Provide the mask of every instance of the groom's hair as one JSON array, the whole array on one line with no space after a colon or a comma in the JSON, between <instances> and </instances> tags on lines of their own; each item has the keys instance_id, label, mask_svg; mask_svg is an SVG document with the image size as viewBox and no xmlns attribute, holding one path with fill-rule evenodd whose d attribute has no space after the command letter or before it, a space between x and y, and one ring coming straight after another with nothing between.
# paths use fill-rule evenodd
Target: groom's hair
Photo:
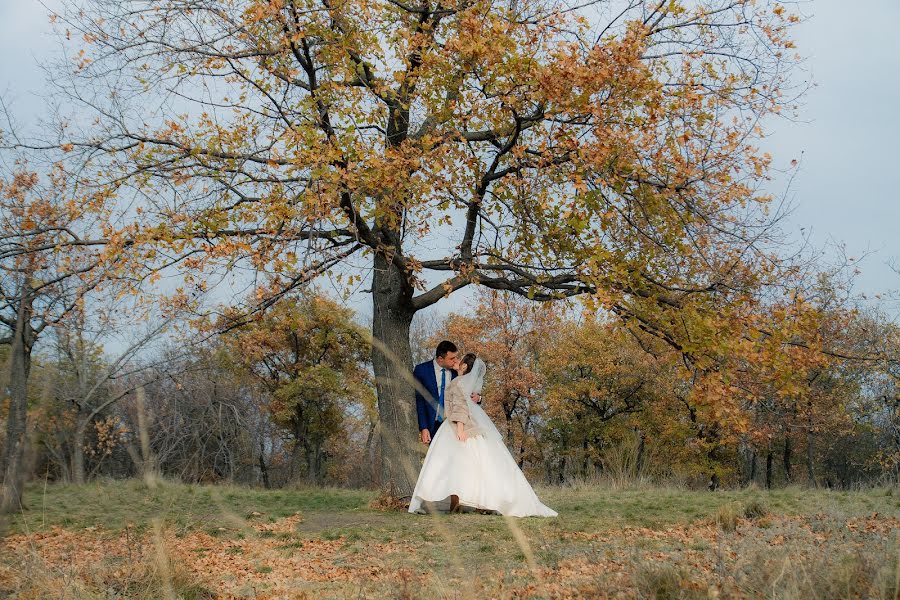
<instances>
[{"instance_id":1,"label":"groom's hair","mask_svg":"<svg viewBox=\"0 0 900 600\"><path fill-rule=\"evenodd\" d=\"M457 352L458 350L455 344L450 341L444 340L439 343L436 350L436 357L441 358L445 357L448 352Z\"/></svg>"}]
</instances>

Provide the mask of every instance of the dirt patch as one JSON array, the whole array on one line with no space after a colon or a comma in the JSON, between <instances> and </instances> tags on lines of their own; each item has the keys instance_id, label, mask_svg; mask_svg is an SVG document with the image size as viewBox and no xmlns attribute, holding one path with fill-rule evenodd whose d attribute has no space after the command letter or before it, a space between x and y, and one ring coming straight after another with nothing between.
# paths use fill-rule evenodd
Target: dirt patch
<instances>
[{"instance_id":1,"label":"dirt patch","mask_svg":"<svg viewBox=\"0 0 900 600\"><path fill-rule=\"evenodd\" d=\"M397 528L397 515L392 513L382 513L368 512L360 514L350 512L342 513L311 511L303 513L303 521L298 526L298 531L303 534L313 535L328 530L332 531L337 530L355 528ZM410 520L417 519L416 515L409 515Z\"/></svg>"}]
</instances>

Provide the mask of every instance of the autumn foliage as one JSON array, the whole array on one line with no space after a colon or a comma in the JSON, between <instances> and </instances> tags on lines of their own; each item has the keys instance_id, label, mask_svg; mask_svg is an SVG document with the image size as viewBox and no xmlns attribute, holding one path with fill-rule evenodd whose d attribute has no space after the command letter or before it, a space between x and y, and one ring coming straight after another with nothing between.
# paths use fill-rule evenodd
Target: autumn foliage
<instances>
[{"instance_id":1,"label":"autumn foliage","mask_svg":"<svg viewBox=\"0 0 900 600\"><path fill-rule=\"evenodd\" d=\"M121 226L104 236L111 255L127 255L142 287L167 272L180 272L185 282L172 297L178 307L191 307L221 273L253 272L244 312L262 311L310 281L331 273L349 293L371 282L375 371L386 480L411 487L403 466L414 454L412 445L398 442L409 427L409 328L414 315L463 287L477 285L541 301L576 296L691 357L746 331L759 288L781 281L787 270L770 233L780 209L759 189L772 159L757 148L765 118L793 108L795 55L789 33L798 18L777 1L634 2L602 19L589 8L535 1L501 4L479 1L413 4L396 1L294 2L190 0L141 3L131 8L105 0L83 0L57 16L76 61L58 81L60 93L96 118L97 128L81 136L62 126L52 143L65 155L61 161L99 190L123 200ZM110 87L106 100L87 100L84 85Z\"/></svg>"},{"instance_id":2,"label":"autumn foliage","mask_svg":"<svg viewBox=\"0 0 900 600\"><path fill-rule=\"evenodd\" d=\"M716 339L703 354L685 354L638 328L623 328L612 314L594 314L552 306L538 306L508 294L484 293L463 314L451 315L433 338L451 337L490 364L484 406L507 435L507 445L533 476L556 482L598 478L619 482L639 480L671 481L714 487L754 482L765 487L801 481L813 485L846 485L849 472L890 475L895 467L870 445L885 444L892 412L888 396L882 402L884 367L858 329L848 336L848 329L872 323L854 310L834 304L835 288L806 302L774 303L754 314L739 337ZM839 449L861 444L852 457L841 458Z\"/></svg>"},{"instance_id":3,"label":"autumn foliage","mask_svg":"<svg viewBox=\"0 0 900 600\"><path fill-rule=\"evenodd\" d=\"M323 483L327 454L334 454L332 445L344 443L346 429L352 428L354 411L363 423L370 422L374 414L374 396L367 366L370 350L366 334L352 319L351 311L324 297L307 295L284 301L263 318L235 329L225 335L225 350L235 366L252 374L269 392L265 408L269 416L290 438L290 448L295 457L303 457L305 465L291 465L304 469L308 480L313 483ZM227 327L227 316L218 327Z\"/></svg>"}]
</instances>

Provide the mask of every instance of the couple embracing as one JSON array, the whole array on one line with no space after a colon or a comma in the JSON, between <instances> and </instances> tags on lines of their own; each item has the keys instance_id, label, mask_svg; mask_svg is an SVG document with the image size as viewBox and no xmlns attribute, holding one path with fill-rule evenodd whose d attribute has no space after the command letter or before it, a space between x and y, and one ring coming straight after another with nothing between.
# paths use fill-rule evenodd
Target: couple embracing
<instances>
[{"instance_id":1,"label":"couple embracing","mask_svg":"<svg viewBox=\"0 0 900 600\"><path fill-rule=\"evenodd\" d=\"M432 505L449 501L450 512L460 511L463 507L510 516L557 516L556 512L541 503L505 445L501 435L479 404L487 365L472 353L461 356L453 342L443 341L437 346L435 359L417 365L413 373L417 383L416 406L421 441L429 446L409 507L410 513L423 512L425 503Z\"/></svg>"}]
</instances>

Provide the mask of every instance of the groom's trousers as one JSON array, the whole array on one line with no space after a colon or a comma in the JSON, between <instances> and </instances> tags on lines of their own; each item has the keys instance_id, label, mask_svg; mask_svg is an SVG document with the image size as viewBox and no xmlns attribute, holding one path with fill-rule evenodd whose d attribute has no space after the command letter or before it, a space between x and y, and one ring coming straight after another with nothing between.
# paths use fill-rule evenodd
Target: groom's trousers
<instances>
[{"instance_id":1,"label":"groom's trousers","mask_svg":"<svg viewBox=\"0 0 900 600\"><path fill-rule=\"evenodd\" d=\"M429 429L431 440L433 440L436 433L438 429L444 421L439 422L435 421L435 423L434 421Z\"/></svg>"}]
</instances>

